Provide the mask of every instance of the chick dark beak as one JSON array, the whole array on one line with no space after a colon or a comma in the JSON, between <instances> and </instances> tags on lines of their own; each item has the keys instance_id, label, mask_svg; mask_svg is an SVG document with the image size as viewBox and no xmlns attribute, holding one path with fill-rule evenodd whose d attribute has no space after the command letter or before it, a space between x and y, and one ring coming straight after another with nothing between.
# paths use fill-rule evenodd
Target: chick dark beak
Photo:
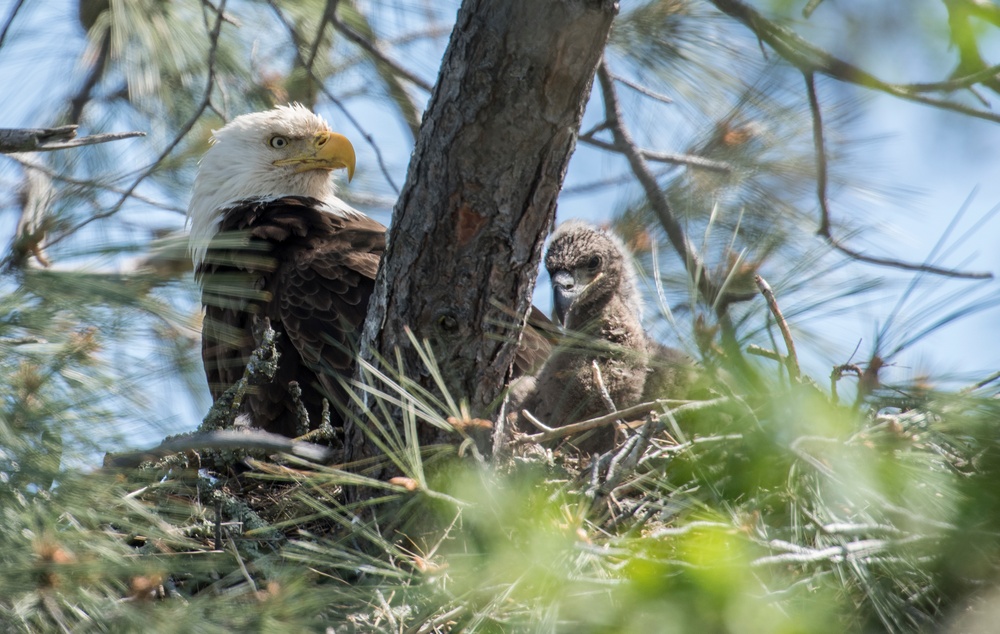
<instances>
[{"instance_id":1,"label":"chick dark beak","mask_svg":"<svg viewBox=\"0 0 1000 634\"><path fill-rule=\"evenodd\" d=\"M566 317L570 307L579 294L583 287L576 284L575 277L568 271L560 270L554 271L551 275L551 279L553 291L553 315L556 321L565 327L566 323Z\"/></svg>"}]
</instances>

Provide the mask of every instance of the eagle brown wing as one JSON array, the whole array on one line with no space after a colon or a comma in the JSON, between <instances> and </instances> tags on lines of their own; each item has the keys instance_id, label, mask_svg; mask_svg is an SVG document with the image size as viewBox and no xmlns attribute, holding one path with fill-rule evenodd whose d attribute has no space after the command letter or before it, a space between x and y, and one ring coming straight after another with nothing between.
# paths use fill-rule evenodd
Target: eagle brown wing
<instances>
[{"instance_id":1,"label":"eagle brown wing","mask_svg":"<svg viewBox=\"0 0 1000 634\"><path fill-rule=\"evenodd\" d=\"M313 428L319 424L323 397L330 398L332 422L337 425L347 397L336 376L347 378L353 373L355 341L364 321L378 266L385 247L385 226L359 213L331 214L319 200L286 196L277 200L244 202L226 210L219 231L200 270L206 314L203 330L203 357L212 394L217 397L240 378L255 344L253 330L265 316L278 334L279 369L272 382L254 388L244 402L255 426L291 437L301 432L288 390L289 381L297 381Z\"/></svg>"}]
</instances>

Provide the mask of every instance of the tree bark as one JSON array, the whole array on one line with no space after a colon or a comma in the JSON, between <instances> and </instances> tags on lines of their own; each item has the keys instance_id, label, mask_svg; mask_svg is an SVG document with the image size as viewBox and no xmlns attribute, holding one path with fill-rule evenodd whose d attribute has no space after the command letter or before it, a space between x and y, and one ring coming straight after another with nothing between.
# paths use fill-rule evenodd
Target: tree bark
<instances>
[{"instance_id":1,"label":"tree bark","mask_svg":"<svg viewBox=\"0 0 1000 634\"><path fill-rule=\"evenodd\" d=\"M397 203L362 342L362 358L396 360L398 349L404 375L435 393L439 392L404 331L410 327L417 339L430 341L448 391L456 400L467 399L471 416L490 419L507 380L535 281L545 237L553 222L556 204L591 87L618 5L613 0L464 0L418 137L403 190ZM357 460L378 452L357 427L347 429L347 459ZM459 442L460 438L424 424L417 432L421 445Z\"/></svg>"}]
</instances>

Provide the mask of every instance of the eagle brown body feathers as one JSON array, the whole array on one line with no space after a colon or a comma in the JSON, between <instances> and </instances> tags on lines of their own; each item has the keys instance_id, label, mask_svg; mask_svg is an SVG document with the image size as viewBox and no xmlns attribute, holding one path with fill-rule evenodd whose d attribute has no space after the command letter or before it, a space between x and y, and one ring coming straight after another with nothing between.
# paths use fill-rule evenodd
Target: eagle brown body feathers
<instances>
[{"instance_id":1,"label":"eagle brown body feathers","mask_svg":"<svg viewBox=\"0 0 1000 634\"><path fill-rule=\"evenodd\" d=\"M331 422L339 426L346 394L338 378L349 379L353 373L356 336L363 325L378 266L385 247L385 226L361 214L334 214L324 211L322 202L305 197L289 196L267 201L247 201L225 209L217 232L197 273L203 285L203 303L206 309L203 328L203 357L211 391L215 399L240 379L255 345L253 333L265 316L278 334L276 346L280 355L276 377L269 383L253 387L243 403L255 426L290 437L302 432L288 383L298 381L312 428L319 424L324 396L331 400Z\"/></svg>"}]
</instances>

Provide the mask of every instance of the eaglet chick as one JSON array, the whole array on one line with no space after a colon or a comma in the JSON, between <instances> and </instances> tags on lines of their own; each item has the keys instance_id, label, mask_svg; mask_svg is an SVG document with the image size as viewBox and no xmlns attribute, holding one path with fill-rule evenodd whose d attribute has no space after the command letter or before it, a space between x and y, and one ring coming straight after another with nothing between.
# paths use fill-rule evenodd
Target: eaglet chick
<instances>
[{"instance_id":1,"label":"eaglet chick","mask_svg":"<svg viewBox=\"0 0 1000 634\"><path fill-rule=\"evenodd\" d=\"M676 396L691 380L693 366L686 354L652 341L647 337L641 322L641 301L629 252L620 239L585 222L569 221L560 226L554 233L544 261L553 285L553 317L567 332L536 376L512 387L512 404L516 411L526 409L545 424L557 427L610 413L608 397L618 410L642 402L643 397ZM570 439L570 444L585 452L603 452L615 446L615 429L609 425ZM519 428L526 429L526 421L520 420Z\"/></svg>"}]
</instances>

